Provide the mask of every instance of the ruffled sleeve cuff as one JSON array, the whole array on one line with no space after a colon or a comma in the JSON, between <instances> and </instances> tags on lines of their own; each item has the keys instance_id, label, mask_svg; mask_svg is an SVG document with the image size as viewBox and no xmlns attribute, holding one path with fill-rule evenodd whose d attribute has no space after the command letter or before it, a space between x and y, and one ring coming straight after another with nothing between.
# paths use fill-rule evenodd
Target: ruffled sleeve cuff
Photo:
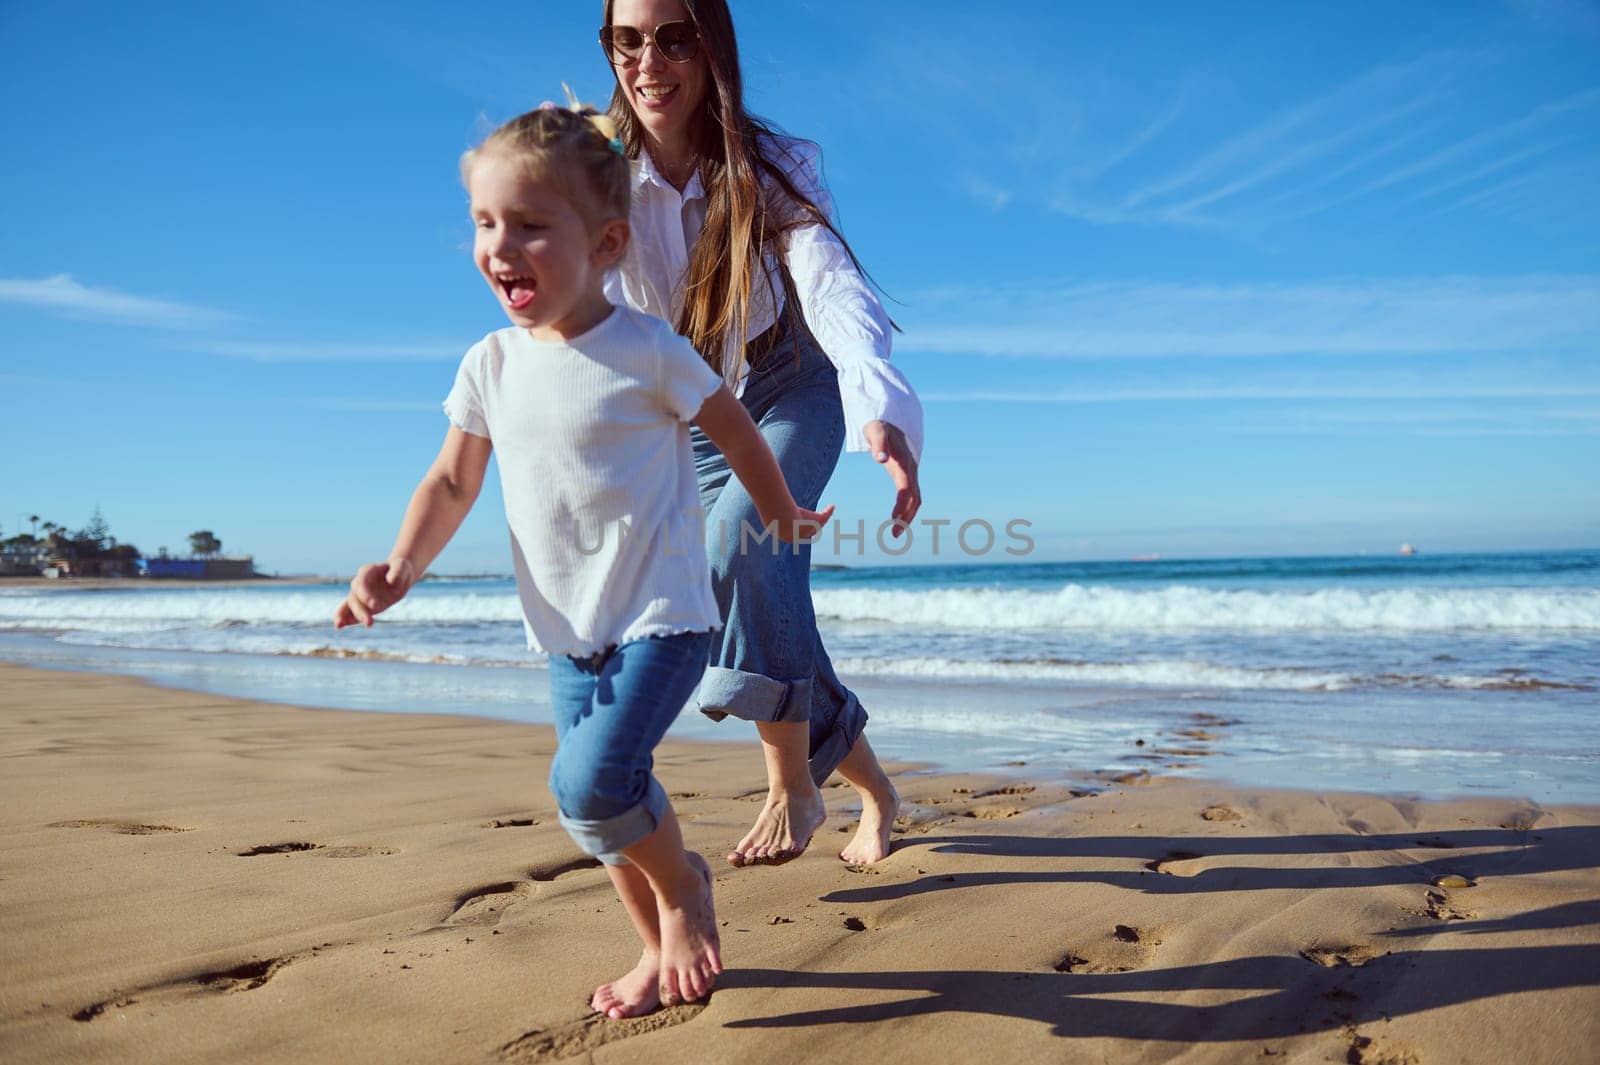
<instances>
[{"instance_id":1,"label":"ruffled sleeve cuff","mask_svg":"<svg viewBox=\"0 0 1600 1065\"><path fill-rule=\"evenodd\" d=\"M895 365L873 352L842 354L835 362L839 369L838 379L846 429L845 450L855 452L869 450L864 430L868 422L879 419L903 431L914 459L920 463L924 444L923 409L906 376Z\"/></svg>"}]
</instances>

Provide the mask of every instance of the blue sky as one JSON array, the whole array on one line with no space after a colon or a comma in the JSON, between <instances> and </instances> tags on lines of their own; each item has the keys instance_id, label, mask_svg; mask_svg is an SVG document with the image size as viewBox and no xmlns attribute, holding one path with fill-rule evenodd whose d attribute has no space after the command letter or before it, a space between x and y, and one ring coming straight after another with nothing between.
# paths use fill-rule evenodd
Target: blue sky
<instances>
[{"instance_id":1,"label":"blue sky","mask_svg":"<svg viewBox=\"0 0 1600 1065\"><path fill-rule=\"evenodd\" d=\"M904 328L895 354L926 399L925 517L1031 521L1036 559L1335 552L1595 546L1600 532L1600 5L1579 0L1474 3L1226 4L736 4L750 104L787 130L820 141L845 230ZM152 552L204 527L276 572L339 572L386 551L410 491L445 431L438 409L462 350L504 321L472 267L457 155L496 123L573 85L583 98L605 100L611 77L593 40L600 3L505 5L283 4L236 10L174 5L0 5L0 131L8 164L0 172L0 530L33 512L78 527L99 504L118 535ZM496 483L436 569L503 572L506 551ZM866 457L846 455L828 496L848 524L888 517L889 481ZM905 557L927 560L926 536Z\"/></svg>"}]
</instances>

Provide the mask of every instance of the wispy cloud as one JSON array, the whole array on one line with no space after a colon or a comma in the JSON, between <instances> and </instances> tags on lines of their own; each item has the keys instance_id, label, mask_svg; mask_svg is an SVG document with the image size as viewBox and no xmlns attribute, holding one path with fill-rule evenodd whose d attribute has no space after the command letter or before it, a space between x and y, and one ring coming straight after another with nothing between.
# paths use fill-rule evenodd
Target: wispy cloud
<instances>
[{"instance_id":1,"label":"wispy cloud","mask_svg":"<svg viewBox=\"0 0 1600 1065\"><path fill-rule=\"evenodd\" d=\"M1416 192L1410 197L1411 201L1431 199L1445 192L1471 183L1519 164L1527 160L1547 153L1570 142L1572 138L1563 137L1535 145L1500 157L1473 169L1452 176Z\"/></svg>"},{"instance_id":2,"label":"wispy cloud","mask_svg":"<svg viewBox=\"0 0 1600 1065\"><path fill-rule=\"evenodd\" d=\"M1600 7L1591 0L1510 0L1510 7L1531 20L1565 36L1576 35L1592 39L1600 38Z\"/></svg>"},{"instance_id":3,"label":"wispy cloud","mask_svg":"<svg viewBox=\"0 0 1600 1065\"><path fill-rule=\"evenodd\" d=\"M257 342L217 341L188 346L194 351L261 362L386 362L431 361L459 359L464 350L459 343L444 342L428 344L378 344L310 341Z\"/></svg>"},{"instance_id":4,"label":"wispy cloud","mask_svg":"<svg viewBox=\"0 0 1600 1065\"><path fill-rule=\"evenodd\" d=\"M1092 224L1174 227L1255 234L1354 204L1416 216L1412 204L1446 198L1479 211L1501 211L1506 205L1494 197L1467 199L1482 187L1508 175L1550 174L1583 145L1593 145L1593 112L1600 109L1600 88L1588 88L1515 107L1504 93L1485 93L1486 74L1506 62L1494 49L1475 50L1439 50L1357 71L1301 100L1240 115L1235 93L1211 90L1198 70L1180 74L1176 85L1124 86L1121 93L1063 83L1048 69L1027 72L1047 80L1035 95L1051 101L1055 110L1018 106L1047 137L1026 142L1002 127L1004 149L986 153L954 150L959 192L990 209L1036 206ZM950 117L940 109L942 137Z\"/></svg>"},{"instance_id":5,"label":"wispy cloud","mask_svg":"<svg viewBox=\"0 0 1600 1065\"><path fill-rule=\"evenodd\" d=\"M1385 431L1428 436L1588 436L1600 433L1600 408L1568 409L1498 403L1491 405L1465 406L1419 406L1400 404L1376 405L1353 408L1343 407L1300 408L1241 419L1233 418L1210 427L1220 431L1253 434L1337 433L1344 431Z\"/></svg>"},{"instance_id":6,"label":"wispy cloud","mask_svg":"<svg viewBox=\"0 0 1600 1065\"><path fill-rule=\"evenodd\" d=\"M443 399L431 402L418 400L374 399L343 397L315 397L307 400L307 405L317 409L353 413L411 413L426 412L439 413Z\"/></svg>"},{"instance_id":7,"label":"wispy cloud","mask_svg":"<svg viewBox=\"0 0 1600 1065\"><path fill-rule=\"evenodd\" d=\"M1072 169L1073 177L1082 182L1094 182L1139 153L1175 125L1188 107L1190 94L1186 86L1171 98L1166 106L1151 117L1127 139L1104 150Z\"/></svg>"},{"instance_id":8,"label":"wispy cloud","mask_svg":"<svg viewBox=\"0 0 1600 1065\"><path fill-rule=\"evenodd\" d=\"M1419 402L1477 400L1562 400L1587 397L1600 398L1600 386L1585 386L1533 388L1515 386L1464 388L1443 387L1436 390L1402 390L1329 384L1303 387L1241 386L1164 389L1160 388L1135 388L1092 390L1073 390L929 392L919 396L925 402L994 402L1036 404L1099 404L1157 402L1296 401Z\"/></svg>"},{"instance_id":9,"label":"wispy cloud","mask_svg":"<svg viewBox=\"0 0 1600 1065\"><path fill-rule=\"evenodd\" d=\"M1012 192L982 177L970 176L961 183L962 191L968 196L992 211L997 212L1004 208L1012 199Z\"/></svg>"},{"instance_id":10,"label":"wispy cloud","mask_svg":"<svg viewBox=\"0 0 1600 1065\"><path fill-rule=\"evenodd\" d=\"M1600 276L1516 278L1453 277L1417 280L1236 285L1204 285L1161 283L1048 284L926 292L910 303L902 349L922 352L1043 358L1238 357L1308 354L1333 355L1561 352L1591 349L1600 335ZM960 308L961 317L917 313L917 307Z\"/></svg>"},{"instance_id":11,"label":"wispy cloud","mask_svg":"<svg viewBox=\"0 0 1600 1065\"><path fill-rule=\"evenodd\" d=\"M41 279L0 279L0 302L37 308L77 318L205 333L239 321L233 314L199 306L127 294L108 288L86 286L67 274ZM285 362L387 362L444 361L460 359L463 349L459 342L408 344L357 343L308 340L272 342L195 338L178 343L181 350L268 363Z\"/></svg>"},{"instance_id":12,"label":"wispy cloud","mask_svg":"<svg viewBox=\"0 0 1600 1065\"><path fill-rule=\"evenodd\" d=\"M1503 198L1506 194L1526 189L1535 184L1535 175L1521 175L1470 193L1454 201L1435 209L1432 213L1438 215L1446 214L1487 201Z\"/></svg>"},{"instance_id":13,"label":"wispy cloud","mask_svg":"<svg viewBox=\"0 0 1600 1065\"><path fill-rule=\"evenodd\" d=\"M1318 204L1300 212L1300 216L1321 212L1335 205L1371 194L1456 164L1466 164L1483 150L1542 127L1566 115L1591 110L1600 104L1600 87L1541 105L1519 118L1481 131L1391 170L1334 199ZM1511 151L1491 160L1486 170L1492 172L1519 161L1525 154L1533 154L1525 149L1521 152Z\"/></svg>"},{"instance_id":14,"label":"wispy cloud","mask_svg":"<svg viewBox=\"0 0 1600 1065\"><path fill-rule=\"evenodd\" d=\"M0 302L34 307L74 317L128 324L181 329L214 326L234 319L229 313L194 305L128 294L108 288L86 286L66 273L43 279L0 279Z\"/></svg>"},{"instance_id":15,"label":"wispy cloud","mask_svg":"<svg viewBox=\"0 0 1600 1065\"><path fill-rule=\"evenodd\" d=\"M1321 96L1281 112L1229 138L1176 172L1149 181L1125 195L1120 205L1124 211L1169 204L1158 212L1178 219L1193 213L1194 208L1246 189L1333 152L1412 113L1429 101L1428 95L1411 94L1406 104L1386 107L1373 116L1369 106L1376 101L1394 99L1401 89L1441 78L1442 57L1433 56L1402 64L1385 65L1357 76ZM1368 116L1351 125L1343 124L1344 117L1353 112ZM1175 197L1188 202L1170 204Z\"/></svg>"},{"instance_id":16,"label":"wispy cloud","mask_svg":"<svg viewBox=\"0 0 1600 1065\"><path fill-rule=\"evenodd\" d=\"M35 375L17 374L0 374L0 385L27 386L41 386L58 387L71 386L74 382L66 378L59 378Z\"/></svg>"}]
</instances>

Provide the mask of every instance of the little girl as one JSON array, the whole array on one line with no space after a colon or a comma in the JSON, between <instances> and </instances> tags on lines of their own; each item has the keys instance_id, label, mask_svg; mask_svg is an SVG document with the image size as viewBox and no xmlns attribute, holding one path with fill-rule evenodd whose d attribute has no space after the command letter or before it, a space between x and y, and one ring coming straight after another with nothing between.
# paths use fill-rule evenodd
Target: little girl
<instances>
[{"instance_id":1,"label":"little girl","mask_svg":"<svg viewBox=\"0 0 1600 1065\"><path fill-rule=\"evenodd\" d=\"M610 120L588 107L546 105L504 124L461 160L475 225L474 262L511 322L467 351L443 408L451 424L438 456L414 493L388 560L361 567L334 618L336 627L364 624L400 600L452 537L478 496L492 449L497 450L513 560L529 647L548 653L558 747L549 779L564 826L581 848L602 861L645 947L637 967L593 993L592 1008L613 1018L706 996L721 966L708 867L700 855L686 851L672 807L652 772L652 751L695 689L707 663L710 633L720 626L703 545L689 421L714 440L778 537L791 543L827 523L833 508L816 513L797 506L772 454L743 407L689 344L660 320L608 302L602 276L622 255L629 239L630 172Z\"/></svg>"}]
</instances>

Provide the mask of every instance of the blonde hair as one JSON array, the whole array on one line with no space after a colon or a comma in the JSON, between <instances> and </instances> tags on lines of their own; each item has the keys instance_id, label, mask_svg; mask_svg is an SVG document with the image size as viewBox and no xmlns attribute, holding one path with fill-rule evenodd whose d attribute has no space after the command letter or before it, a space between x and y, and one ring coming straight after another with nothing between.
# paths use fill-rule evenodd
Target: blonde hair
<instances>
[{"instance_id":1,"label":"blonde hair","mask_svg":"<svg viewBox=\"0 0 1600 1065\"><path fill-rule=\"evenodd\" d=\"M473 165L487 155L500 155L526 165L531 173L554 184L561 195L580 213L591 228L611 219L628 217L631 197L631 180L628 160L601 128L607 120L599 110L585 105L569 108L547 104L504 123L460 158L462 184L469 184Z\"/></svg>"}]
</instances>

